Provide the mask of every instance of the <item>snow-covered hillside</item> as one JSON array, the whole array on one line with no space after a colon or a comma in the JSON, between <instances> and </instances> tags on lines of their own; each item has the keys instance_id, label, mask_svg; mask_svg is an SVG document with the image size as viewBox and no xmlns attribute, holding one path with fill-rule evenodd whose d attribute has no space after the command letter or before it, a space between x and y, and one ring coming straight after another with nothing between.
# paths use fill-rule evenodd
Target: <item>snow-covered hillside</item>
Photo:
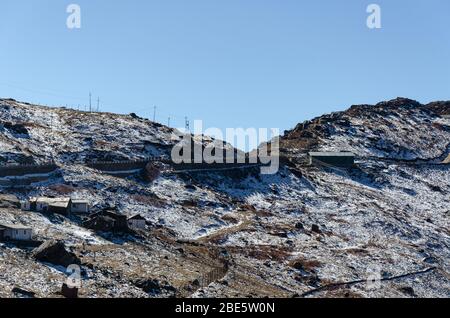
<instances>
[{"instance_id":1,"label":"snow-covered hillside","mask_svg":"<svg viewBox=\"0 0 450 318\"><path fill-rule=\"evenodd\" d=\"M0 101L0 159L4 162L43 162L53 159L60 165L61 175L45 182L21 189L0 189L4 193L21 199L34 195L69 196L88 199L98 207L113 205L119 212L130 216L139 213L147 219L147 230L137 235L117 235L95 232L83 227L80 219L21 211L0 196L0 222L18 223L33 227L39 240L60 239L80 258L84 272L83 286L80 291L81 297L164 297L172 295L198 297L228 296L281 297L450 297L450 166L437 164L449 155L450 120L441 115L450 113L449 103L420 104L405 98L373 105L354 106L347 111L323 116L299 125L286 133L281 142L282 166L275 176L258 175L258 169L245 171L163 174L151 184L136 177L123 179L105 175L84 165L85 160L102 159L138 159L149 155L166 153L173 143L171 129L134 116L81 112L30 105L8 100ZM0 296L13 297L12 289L15 285L30 290L42 297L54 297L66 277L62 268L33 260L31 251L0 243ZM311 167L305 163L305 154L311 150L353 151L357 156L357 166L351 170ZM226 273L206 286L198 285L200 279L216 268L226 268ZM382 280L376 285L366 282L374 275Z\"/></svg>"},{"instance_id":2,"label":"snow-covered hillside","mask_svg":"<svg viewBox=\"0 0 450 318\"><path fill-rule=\"evenodd\" d=\"M150 156L164 154L164 149L173 143L173 130L148 120L132 115L121 115L106 113L95 113L76 111L69 109L34 106L9 100L0 100L0 145L2 150L0 160L14 162L39 162L53 160L64 163L77 162L83 162L91 160L123 160L144 158Z\"/></svg>"}]
</instances>

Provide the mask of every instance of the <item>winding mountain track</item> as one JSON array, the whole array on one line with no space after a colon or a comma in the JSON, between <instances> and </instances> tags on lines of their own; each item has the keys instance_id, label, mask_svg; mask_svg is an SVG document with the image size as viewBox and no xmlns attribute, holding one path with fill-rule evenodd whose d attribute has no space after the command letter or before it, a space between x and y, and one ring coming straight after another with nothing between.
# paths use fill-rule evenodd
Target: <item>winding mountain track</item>
<instances>
[{"instance_id":1,"label":"winding mountain track","mask_svg":"<svg viewBox=\"0 0 450 318\"><path fill-rule=\"evenodd\" d=\"M234 225L228 227L222 228L209 234L200 237L196 239L197 242L206 243L210 242L229 234L239 232L248 227L252 223L250 215L251 211L240 211L232 215L238 217L238 224Z\"/></svg>"}]
</instances>

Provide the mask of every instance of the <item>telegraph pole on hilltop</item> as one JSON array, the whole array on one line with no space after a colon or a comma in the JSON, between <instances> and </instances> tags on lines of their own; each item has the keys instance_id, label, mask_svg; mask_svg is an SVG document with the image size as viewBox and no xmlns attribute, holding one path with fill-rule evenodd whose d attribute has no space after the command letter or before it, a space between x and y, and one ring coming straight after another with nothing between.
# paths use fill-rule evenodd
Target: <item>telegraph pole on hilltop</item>
<instances>
[{"instance_id":1,"label":"telegraph pole on hilltop","mask_svg":"<svg viewBox=\"0 0 450 318\"><path fill-rule=\"evenodd\" d=\"M100 99L98 96L97 103L97 112L99 112L100 106Z\"/></svg>"},{"instance_id":2,"label":"telegraph pole on hilltop","mask_svg":"<svg viewBox=\"0 0 450 318\"><path fill-rule=\"evenodd\" d=\"M190 132L190 123L187 116L186 118L185 116L185 127L186 131Z\"/></svg>"},{"instance_id":3,"label":"telegraph pole on hilltop","mask_svg":"<svg viewBox=\"0 0 450 318\"><path fill-rule=\"evenodd\" d=\"M168 125L166 126L170 127L170 125L171 117L168 117Z\"/></svg>"},{"instance_id":4,"label":"telegraph pole on hilltop","mask_svg":"<svg viewBox=\"0 0 450 318\"><path fill-rule=\"evenodd\" d=\"M90 91L89 96L89 112L92 112L92 95Z\"/></svg>"},{"instance_id":5,"label":"telegraph pole on hilltop","mask_svg":"<svg viewBox=\"0 0 450 318\"><path fill-rule=\"evenodd\" d=\"M153 111L153 122L156 122L156 112L157 106L156 105L152 108L154 108Z\"/></svg>"}]
</instances>

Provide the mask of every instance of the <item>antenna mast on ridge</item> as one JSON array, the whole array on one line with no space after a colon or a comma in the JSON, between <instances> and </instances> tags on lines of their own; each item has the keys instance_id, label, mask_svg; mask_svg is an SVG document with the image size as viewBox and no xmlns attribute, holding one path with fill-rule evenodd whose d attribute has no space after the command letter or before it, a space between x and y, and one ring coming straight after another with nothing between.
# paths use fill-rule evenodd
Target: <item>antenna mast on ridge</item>
<instances>
[{"instance_id":1,"label":"antenna mast on ridge","mask_svg":"<svg viewBox=\"0 0 450 318\"><path fill-rule=\"evenodd\" d=\"M190 132L190 123L187 116L186 118L185 116L185 128L187 132Z\"/></svg>"}]
</instances>

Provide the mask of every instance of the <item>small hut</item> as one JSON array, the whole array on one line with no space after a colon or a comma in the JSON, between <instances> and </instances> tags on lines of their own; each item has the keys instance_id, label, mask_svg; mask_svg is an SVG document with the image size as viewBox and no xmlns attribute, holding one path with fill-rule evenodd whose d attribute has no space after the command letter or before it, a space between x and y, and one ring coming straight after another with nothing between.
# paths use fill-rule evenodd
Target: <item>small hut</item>
<instances>
[{"instance_id":1,"label":"small hut","mask_svg":"<svg viewBox=\"0 0 450 318\"><path fill-rule=\"evenodd\" d=\"M71 202L71 212L74 213L89 213L90 208L89 201L85 200L77 199L72 199Z\"/></svg>"},{"instance_id":2,"label":"small hut","mask_svg":"<svg viewBox=\"0 0 450 318\"><path fill-rule=\"evenodd\" d=\"M19 225L0 224L0 241L2 240L23 241L32 241L33 231L31 228L20 225Z\"/></svg>"},{"instance_id":3,"label":"small hut","mask_svg":"<svg viewBox=\"0 0 450 318\"><path fill-rule=\"evenodd\" d=\"M130 228L135 229L145 229L146 225L146 219L140 215L138 214L128 219L128 224Z\"/></svg>"},{"instance_id":4,"label":"small hut","mask_svg":"<svg viewBox=\"0 0 450 318\"><path fill-rule=\"evenodd\" d=\"M48 212L67 216L68 215L70 214L71 203L71 199L69 198L67 199L57 199L51 200L49 201Z\"/></svg>"}]
</instances>

